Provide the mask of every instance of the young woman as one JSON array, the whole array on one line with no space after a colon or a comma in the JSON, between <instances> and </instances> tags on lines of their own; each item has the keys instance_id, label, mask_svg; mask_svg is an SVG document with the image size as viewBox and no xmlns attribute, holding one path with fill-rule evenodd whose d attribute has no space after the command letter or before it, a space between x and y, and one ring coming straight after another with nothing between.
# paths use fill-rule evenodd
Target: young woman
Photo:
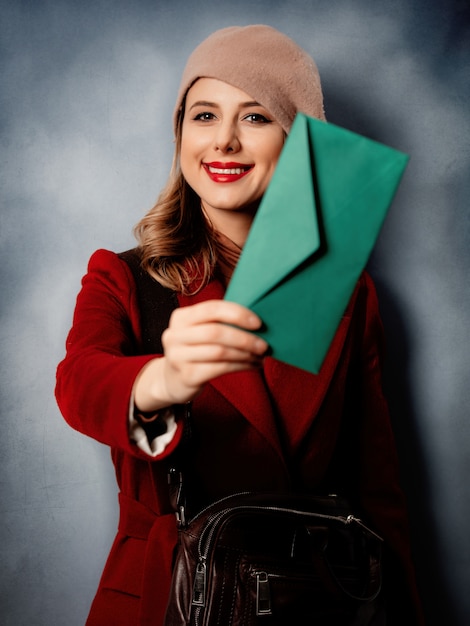
<instances>
[{"instance_id":1,"label":"young woman","mask_svg":"<svg viewBox=\"0 0 470 626\"><path fill-rule=\"evenodd\" d=\"M314 61L289 38L266 25L222 29L209 37L191 55L183 75L174 115L176 153L169 182L153 209L137 224L138 252L143 270L176 295L178 305L162 335L163 354L146 354L135 281L127 263L113 252L100 250L92 256L78 299L65 357L58 369L56 396L63 415L72 427L110 446L119 486L121 514L118 531L88 619L88 625L162 624L171 576L171 562L177 536L174 515L169 503L165 460L180 446L184 423L178 407L192 402L192 452L187 462L198 507L238 491L287 491L322 492L337 481L359 505L366 520L385 539L384 582L388 624L419 623L420 613L409 549L404 498L398 483L397 461L386 403L381 390L381 326L373 283L367 273L361 277L319 375L313 375L265 356L269 346L253 333L263 322L248 309L222 299L261 199L269 183L296 112L324 119L320 80Z\"/></svg>"}]
</instances>

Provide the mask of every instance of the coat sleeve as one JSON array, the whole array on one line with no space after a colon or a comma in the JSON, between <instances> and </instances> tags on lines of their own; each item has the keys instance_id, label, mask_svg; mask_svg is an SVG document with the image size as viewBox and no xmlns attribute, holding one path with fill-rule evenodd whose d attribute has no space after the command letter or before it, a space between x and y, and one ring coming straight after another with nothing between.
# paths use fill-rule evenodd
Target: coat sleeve
<instances>
[{"instance_id":1,"label":"coat sleeve","mask_svg":"<svg viewBox=\"0 0 470 626\"><path fill-rule=\"evenodd\" d=\"M129 415L135 378L143 366L156 355L139 355L140 335L139 314L135 291L135 284L127 264L114 253L99 249L90 259L87 272L82 281L82 288L77 298L72 327L67 337L65 357L57 369L56 398L60 409L66 421L75 429L105 444L146 460L157 459L168 455L177 445L181 436L182 424L177 424L177 432L161 454L150 456L138 447L129 435Z\"/></svg>"},{"instance_id":2,"label":"coat sleeve","mask_svg":"<svg viewBox=\"0 0 470 626\"><path fill-rule=\"evenodd\" d=\"M364 330L362 344L362 384L361 397L364 404L362 412L363 420L360 430L360 489L362 505L372 524L384 538L384 570L386 578L383 588L393 590L389 602L389 609L392 615L391 624L400 624L405 614L409 619L409 624L424 624L423 617L417 589L410 545L409 529L406 500L400 485L399 464L388 406L382 387L382 368L384 356L384 336L375 287L370 277L366 273L363 278L366 294L364 316Z\"/></svg>"}]
</instances>

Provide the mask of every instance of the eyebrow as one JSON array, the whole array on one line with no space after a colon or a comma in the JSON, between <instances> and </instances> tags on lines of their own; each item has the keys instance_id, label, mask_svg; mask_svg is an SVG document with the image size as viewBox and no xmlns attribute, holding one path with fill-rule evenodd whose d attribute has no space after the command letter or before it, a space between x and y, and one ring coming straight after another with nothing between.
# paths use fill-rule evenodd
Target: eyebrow
<instances>
[{"instance_id":1,"label":"eyebrow","mask_svg":"<svg viewBox=\"0 0 470 626\"><path fill-rule=\"evenodd\" d=\"M218 104L213 102L207 101L198 101L194 103L190 107L189 111L196 107L200 106L216 108L219 106ZM255 106L261 107L262 105L256 101L249 101L247 102L243 102L239 105L243 108L247 108Z\"/></svg>"}]
</instances>

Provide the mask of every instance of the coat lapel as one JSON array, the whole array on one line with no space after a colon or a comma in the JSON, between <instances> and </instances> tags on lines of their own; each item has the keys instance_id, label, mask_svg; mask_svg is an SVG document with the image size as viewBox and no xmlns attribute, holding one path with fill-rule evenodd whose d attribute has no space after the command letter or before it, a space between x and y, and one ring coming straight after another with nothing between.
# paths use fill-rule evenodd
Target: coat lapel
<instances>
[{"instance_id":1,"label":"coat lapel","mask_svg":"<svg viewBox=\"0 0 470 626\"><path fill-rule=\"evenodd\" d=\"M279 421L283 428L288 453L291 455L295 453L317 415L324 400L338 366L339 362L350 326L352 314L358 290L356 289L341 322L319 373L315 375L271 358L265 360L265 376L268 387L279 415Z\"/></svg>"},{"instance_id":2,"label":"coat lapel","mask_svg":"<svg viewBox=\"0 0 470 626\"><path fill-rule=\"evenodd\" d=\"M271 402L262 374L258 371L243 371L220 377L211 381L210 385L237 409L270 444L279 456L283 457L276 421Z\"/></svg>"}]
</instances>

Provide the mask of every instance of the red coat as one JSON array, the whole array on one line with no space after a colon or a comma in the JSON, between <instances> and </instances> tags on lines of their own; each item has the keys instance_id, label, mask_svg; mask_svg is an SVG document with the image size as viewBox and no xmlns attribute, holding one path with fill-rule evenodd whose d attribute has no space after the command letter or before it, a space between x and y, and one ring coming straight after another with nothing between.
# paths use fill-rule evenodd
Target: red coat
<instances>
[{"instance_id":1,"label":"red coat","mask_svg":"<svg viewBox=\"0 0 470 626\"><path fill-rule=\"evenodd\" d=\"M386 585L397 588L393 603L402 620L413 622L413 608L407 602L410 595L417 604L410 554L404 498L399 486L396 453L386 404L381 387L381 325L374 285L366 273L362 275L321 370L316 376L266 357L263 371L232 374L213 380L192 404L196 446L192 477L201 498L208 501L239 490L316 490L336 485L339 475L363 510L366 519L385 540ZM56 395L62 414L72 427L110 446L120 492L121 513L118 533L110 553L87 624L100 626L145 624L159 626L163 617L170 578L172 553L176 539L175 521L168 502L165 460L180 442L182 423L178 423L177 434L161 456L153 458L141 451L128 437L129 402L136 374L153 355L142 355L139 316L134 280L128 266L113 253L101 250L93 254L77 301L72 328L67 340L67 355L58 367ZM195 296L178 298L181 306L212 298L223 297L223 286L215 280Z\"/></svg>"}]
</instances>

